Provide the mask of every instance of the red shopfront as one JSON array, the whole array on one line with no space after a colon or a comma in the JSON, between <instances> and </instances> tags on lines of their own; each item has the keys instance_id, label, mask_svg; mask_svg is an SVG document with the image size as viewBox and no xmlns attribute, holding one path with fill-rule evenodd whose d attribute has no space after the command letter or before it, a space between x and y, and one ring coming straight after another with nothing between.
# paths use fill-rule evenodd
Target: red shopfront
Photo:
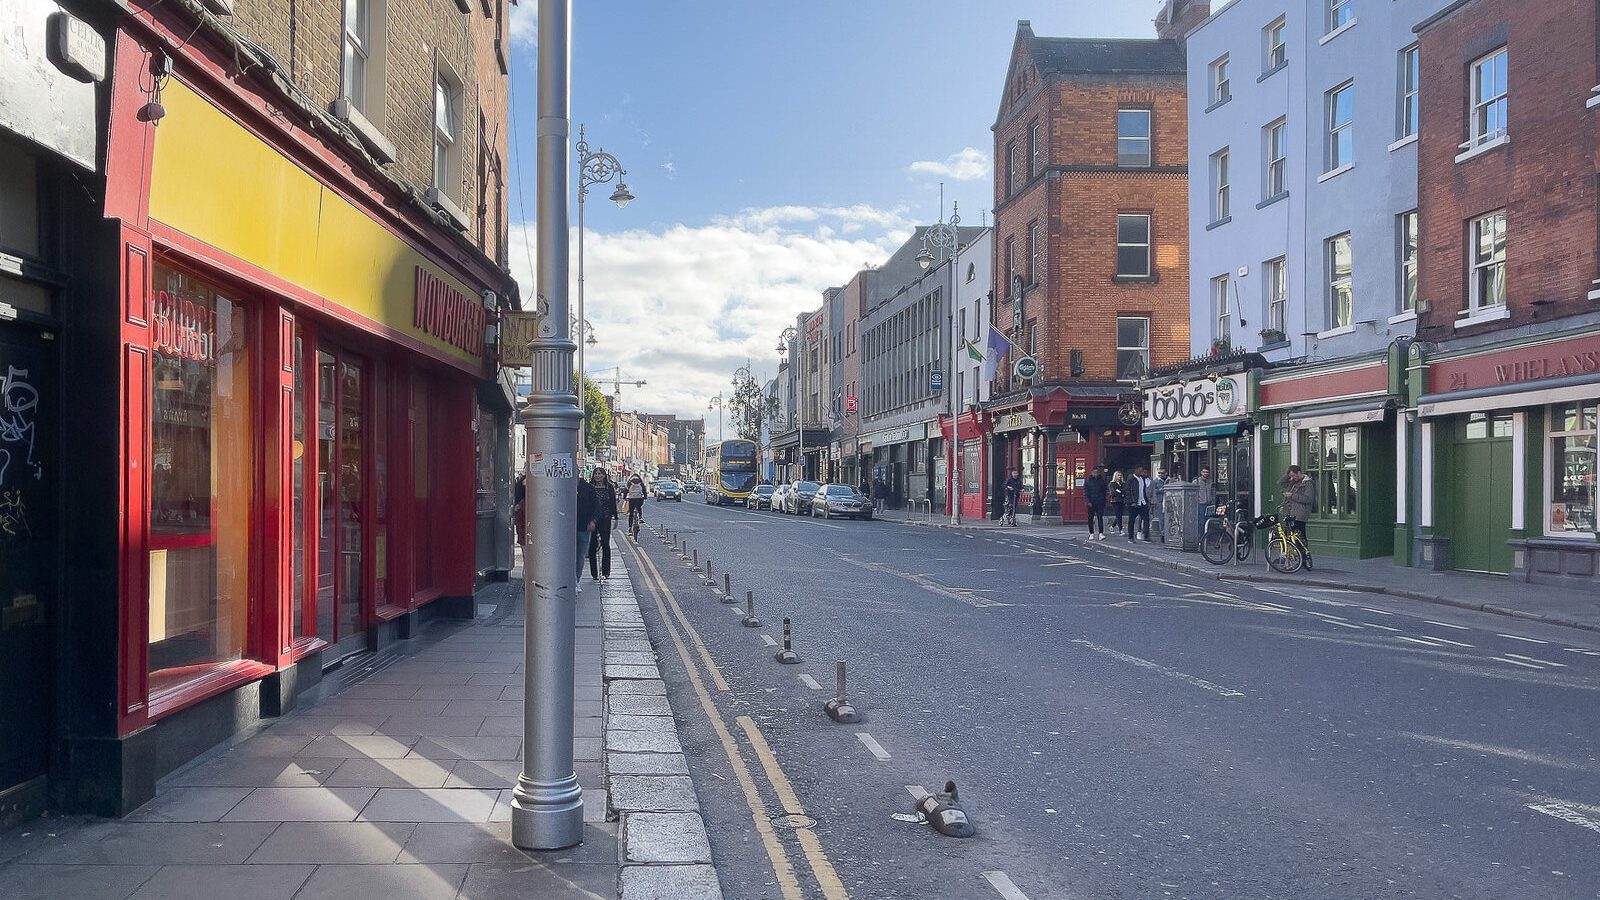
<instances>
[{"instance_id":1,"label":"red shopfront","mask_svg":"<svg viewBox=\"0 0 1600 900\"><path fill-rule=\"evenodd\" d=\"M1122 419L1121 391L1115 389L1094 393L1046 387L1035 389L1029 396L995 404L988 409L990 511L1000 509L1001 488L1010 469L1020 469L1025 488L1018 512L1025 515L1031 510L1036 490L1041 492L1039 508L1046 521L1073 523L1087 521L1087 510L1082 491L1083 481L1097 465L1130 469L1150 463L1150 446L1140 440L1138 425L1130 426Z\"/></svg>"},{"instance_id":2,"label":"red shopfront","mask_svg":"<svg viewBox=\"0 0 1600 900\"><path fill-rule=\"evenodd\" d=\"M429 616L470 615L476 558L476 388L487 379L484 293L512 293L509 278L455 235L381 190L273 114L267 102L227 76L226 58L198 54L163 87L166 115L158 129L136 115L141 92L116 94L111 111L106 213L120 233L116 381L119 400L115 660L113 685L76 674L65 684L83 698L70 712L66 807L120 815L152 796L156 779L261 717L282 714L348 656L408 637ZM119 32L117 84L137 85L149 53L145 36ZM86 617L99 608L87 589L70 601Z\"/></svg>"}]
</instances>

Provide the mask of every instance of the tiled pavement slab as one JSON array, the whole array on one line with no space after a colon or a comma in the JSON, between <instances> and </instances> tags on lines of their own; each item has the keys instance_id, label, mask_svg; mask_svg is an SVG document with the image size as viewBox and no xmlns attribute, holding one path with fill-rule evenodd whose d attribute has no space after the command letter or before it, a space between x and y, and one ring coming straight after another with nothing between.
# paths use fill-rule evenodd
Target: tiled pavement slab
<instances>
[{"instance_id":1,"label":"tiled pavement slab","mask_svg":"<svg viewBox=\"0 0 1600 900\"><path fill-rule=\"evenodd\" d=\"M499 586L495 614L467 623L435 623L397 657L361 660L324 701L282 718L166 778L155 800L120 821L62 819L21 839L7 834L0 860L0 895L7 900L124 900L129 897L222 900L315 900L319 898L616 898L721 897L667 699L624 564L616 557L614 578L579 598L574 734L575 769L585 797L585 843L562 851L527 853L510 844L511 789L522 767L522 618L517 582Z\"/></svg>"}]
</instances>

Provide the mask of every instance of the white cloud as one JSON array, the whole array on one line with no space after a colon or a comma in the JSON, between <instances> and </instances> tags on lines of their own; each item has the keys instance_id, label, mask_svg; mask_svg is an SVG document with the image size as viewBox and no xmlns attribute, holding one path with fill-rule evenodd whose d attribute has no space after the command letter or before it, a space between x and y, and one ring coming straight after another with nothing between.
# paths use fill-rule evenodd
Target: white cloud
<instances>
[{"instance_id":1,"label":"white cloud","mask_svg":"<svg viewBox=\"0 0 1600 900\"><path fill-rule=\"evenodd\" d=\"M778 335L802 312L819 307L823 288L844 284L862 266L882 262L912 232L904 213L861 206L837 208L793 206L751 210L700 225L586 234L586 316L595 327L598 344L588 348L586 365L591 373L619 366L625 379L647 379L645 388L623 387L623 407L688 416L705 415L708 399L729 388L733 370L749 361L761 381L776 373ZM533 225L512 226L511 261L525 298L534 296L532 275L522 240L534 241ZM573 256L571 301L576 304L576 260ZM846 236L850 223L858 226L856 236ZM716 412L710 412L710 428L716 428Z\"/></svg>"},{"instance_id":2,"label":"white cloud","mask_svg":"<svg viewBox=\"0 0 1600 900\"><path fill-rule=\"evenodd\" d=\"M967 147L942 161L934 160L917 161L910 164L908 171L913 174L930 175L949 178L958 181L973 181L983 179L991 173L992 167L988 154L977 148Z\"/></svg>"},{"instance_id":3,"label":"white cloud","mask_svg":"<svg viewBox=\"0 0 1600 900\"><path fill-rule=\"evenodd\" d=\"M521 0L511 6L508 29L511 42L533 48L537 47L538 13L537 0Z\"/></svg>"}]
</instances>

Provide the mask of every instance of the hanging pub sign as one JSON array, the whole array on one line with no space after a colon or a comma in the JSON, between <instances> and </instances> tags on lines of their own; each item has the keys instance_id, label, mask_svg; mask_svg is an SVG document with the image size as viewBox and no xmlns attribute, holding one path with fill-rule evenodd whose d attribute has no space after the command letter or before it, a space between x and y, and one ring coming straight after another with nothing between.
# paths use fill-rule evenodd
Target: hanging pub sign
<instances>
[{"instance_id":1,"label":"hanging pub sign","mask_svg":"<svg viewBox=\"0 0 1600 900\"><path fill-rule=\"evenodd\" d=\"M527 367L532 365L532 345L537 335L537 329L540 316L534 311L507 311L500 313L499 351L501 365L508 367Z\"/></svg>"}]
</instances>

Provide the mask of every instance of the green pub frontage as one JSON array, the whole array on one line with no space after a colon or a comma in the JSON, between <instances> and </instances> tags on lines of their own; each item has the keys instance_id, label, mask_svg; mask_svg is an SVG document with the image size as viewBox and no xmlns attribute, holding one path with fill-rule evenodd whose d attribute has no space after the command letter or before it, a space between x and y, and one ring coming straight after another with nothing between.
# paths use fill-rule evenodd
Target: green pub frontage
<instances>
[{"instance_id":1,"label":"green pub frontage","mask_svg":"<svg viewBox=\"0 0 1600 900\"><path fill-rule=\"evenodd\" d=\"M1415 345L1410 350L1409 381L1417 423L1415 564L1424 567L1504 574L1526 581L1592 589L1600 585L1600 548L1596 525L1596 439L1600 400L1600 326L1552 339L1543 335L1432 354Z\"/></svg>"},{"instance_id":2,"label":"green pub frontage","mask_svg":"<svg viewBox=\"0 0 1600 900\"><path fill-rule=\"evenodd\" d=\"M1280 504L1279 482L1289 466L1297 463L1316 486L1316 499L1306 531L1317 554L1353 558L1396 557L1396 562L1407 563L1410 544L1404 486L1406 436L1400 407L1408 342L1397 342L1384 350L1322 363L1309 363L1262 374L1257 417L1262 425L1262 511L1276 513Z\"/></svg>"}]
</instances>

